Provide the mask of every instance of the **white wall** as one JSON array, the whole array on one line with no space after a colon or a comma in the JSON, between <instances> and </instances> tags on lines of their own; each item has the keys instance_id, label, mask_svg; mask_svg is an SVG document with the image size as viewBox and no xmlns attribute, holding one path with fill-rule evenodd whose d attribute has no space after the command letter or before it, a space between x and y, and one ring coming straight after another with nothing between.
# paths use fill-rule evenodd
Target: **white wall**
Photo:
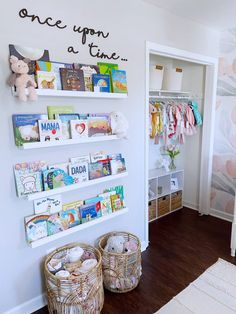
<instances>
[{"instance_id":1,"label":"white wall","mask_svg":"<svg viewBox=\"0 0 236 314\"><path fill-rule=\"evenodd\" d=\"M1 105L0 124L1 170L2 174L1 187L1 212L0 229L2 285L0 296L0 314L40 295L43 291L41 262L49 249L74 241L92 242L96 237L110 230L129 230L135 233L144 241L144 129L145 81L145 40L216 57L218 49L218 34L195 23L174 16L139 0L117 1L102 0L98 1L89 0L51 1L42 0L39 2L22 0L6 1L1 1L0 8L1 15L0 24L1 33L0 50L0 89ZM87 153L91 150L97 150L101 148L113 152L121 151L127 158L129 177L125 181L127 205L131 208L129 214L118 219L57 241L52 244L36 249L29 248L25 241L23 218L33 213L33 205L16 197L12 167L14 163L26 160L33 160L42 159L54 162L67 160L72 155ZM70 62L77 61L91 63L99 61L90 57L86 47L82 47L80 43L81 37L67 29L59 30L18 18L18 11L25 6L29 12L45 17L50 16L63 20L69 25L76 24L100 29L110 32L110 38L106 40L93 39L106 51L119 51L121 55L130 59L127 63L120 63L120 68L124 67L128 74L129 96L127 100L118 101L100 100L54 99L40 98L38 102L33 104L19 104L16 98L12 98L10 90L6 85L6 78L10 74L8 66L8 44L13 43L49 49L52 60ZM28 152L20 151L14 146L14 141L10 116L14 113L27 113L46 112L46 106L55 104L74 105L77 112L90 112L120 110L126 115L130 122L130 134L128 142L99 144L71 147L67 149L61 148L38 150ZM64 201L74 200L93 195L101 191L104 186L100 186L92 189L70 193L64 196ZM76 56L70 55L65 51L69 45L78 46L80 53ZM32 304L28 303L29 308L33 311Z\"/></svg>"}]
</instances>

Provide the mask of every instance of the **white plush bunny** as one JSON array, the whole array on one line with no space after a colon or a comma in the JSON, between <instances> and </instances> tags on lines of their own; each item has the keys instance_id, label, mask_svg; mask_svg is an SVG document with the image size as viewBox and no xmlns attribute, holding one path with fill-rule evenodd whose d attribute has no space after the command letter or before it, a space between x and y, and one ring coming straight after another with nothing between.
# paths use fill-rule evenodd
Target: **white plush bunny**
<instances>
[{"instance_id":1,"label":"white plush bunny","mask_svg":"<svg viewBox=\"0 0 236 314\"><path fill-rule=\"evenodd\" d=\"M111 124L112 134L118 135L116 136L120 138L126 138L127 140L127 136L129 125L127 120L123 114L124 113L114 111L110 114Z\"/></svg>"}]
</instances>

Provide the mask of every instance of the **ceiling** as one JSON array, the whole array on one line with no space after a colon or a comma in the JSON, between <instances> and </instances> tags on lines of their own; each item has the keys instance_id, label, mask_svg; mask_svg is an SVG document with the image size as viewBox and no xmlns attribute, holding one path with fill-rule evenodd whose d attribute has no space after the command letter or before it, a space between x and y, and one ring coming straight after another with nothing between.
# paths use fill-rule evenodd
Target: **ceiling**
<instances>
[{"instance_id":1,"label":"ceiling","mask_svg":"<svg viewBox=\"0 0 236 314\"><path fill-rule=\"evenodd\" d=\"M159 7L167 10L176 15L187 18L191 19L206 26L213 28L217 30L224 30L232 27L236 27L236 20L235 16L236 10L236 0L143 0L146 2L151 3Z\"/></svg>"}]
</instances>

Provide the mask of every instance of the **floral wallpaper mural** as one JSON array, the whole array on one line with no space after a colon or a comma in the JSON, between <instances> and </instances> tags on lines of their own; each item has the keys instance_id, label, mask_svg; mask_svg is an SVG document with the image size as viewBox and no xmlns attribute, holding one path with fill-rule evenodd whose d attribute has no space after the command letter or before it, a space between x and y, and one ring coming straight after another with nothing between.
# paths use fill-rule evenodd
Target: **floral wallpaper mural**
<instances>
[{"instance_id":1,"label":"floral wallpaper mural","mask_svg":"<svg viewBox=\"0 0 236 314\"><path fill-rule=\"evenodd\" d=\"M234 198L236 186L236 27L225 32L223 32L220 44L220 53L218 79L217 92L216 117L214 145L213 168L211 204L211 208L230 214L233 214L234 204Z\"/></svg>"}]
</instances>

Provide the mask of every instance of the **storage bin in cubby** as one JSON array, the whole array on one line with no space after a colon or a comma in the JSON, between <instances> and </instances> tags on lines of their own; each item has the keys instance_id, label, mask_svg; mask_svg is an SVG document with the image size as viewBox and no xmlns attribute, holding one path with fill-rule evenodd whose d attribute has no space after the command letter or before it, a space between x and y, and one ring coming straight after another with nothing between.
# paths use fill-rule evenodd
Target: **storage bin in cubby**
<instances>
[{"instance_id":1,"label":"storage bin in cubby","mask_svg":"<svg viewBox=\"0 0 236 314\"><path fill-rule=\"evenodd\" d=\"M157 207L158 217L162 216L170 212L170 197L171 196L168 195L158 198L158 205Z\"/></svg>"},{"instance_id":2,"label":"storage bin in cubby","mask_svg":"<svg viewBox=\"0 0 236 314\"><path fill-rule=\"evenodd\" d=\"M171 211L181 208L182 208L182 191L177 191L179 192L172 193L171 196Z\"/></svg>"},{"instance_id":3,"label":"storage bin in cubby","mask_svg":"<svg viewBox=\"0 0 236 314\"><path fill-rule=\"evenodd\" d=\"M156 200L151 200L153 201L149 201L149 221L153 220L157 218L156 207Z\"/></svg>"}]
</instances>

